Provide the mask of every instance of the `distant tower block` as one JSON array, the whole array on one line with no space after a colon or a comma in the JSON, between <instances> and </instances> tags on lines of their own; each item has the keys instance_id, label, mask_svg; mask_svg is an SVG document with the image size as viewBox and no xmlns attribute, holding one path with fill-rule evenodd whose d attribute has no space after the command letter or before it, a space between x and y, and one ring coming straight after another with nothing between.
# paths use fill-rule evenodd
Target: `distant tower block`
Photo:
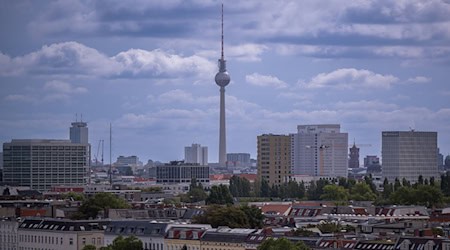
<instances>
[{"instance_id":1,"label":"distant tower block","mask_svg":"<svg viewBox=\"0 0 450 250\"><path fill-rule=\"evenodd\" d=\"M221 25L222 29L221 38L221 58L218 60L219 72L216 74L215 79L216 84L220 87L220 126L219 131L220 129L219 136L219 165L222 166L226 165L226 133L225 110L225 87L230 83L230 77L226 69L226 61L224 58L224 46L223 23L223 3L222 5L222 21Z\"/></svg>"},{"instance_id":2,"label":"distant tower block","mask_svg":"<svg viewBox=\"0 0 450 250\"><path fill-rule=\"evenodd\" d=\"M82 121L71 122L72 127L70 127L70 141L73 143L88 144L88 130L87 123Z\"/></svg>"}]
</instances>

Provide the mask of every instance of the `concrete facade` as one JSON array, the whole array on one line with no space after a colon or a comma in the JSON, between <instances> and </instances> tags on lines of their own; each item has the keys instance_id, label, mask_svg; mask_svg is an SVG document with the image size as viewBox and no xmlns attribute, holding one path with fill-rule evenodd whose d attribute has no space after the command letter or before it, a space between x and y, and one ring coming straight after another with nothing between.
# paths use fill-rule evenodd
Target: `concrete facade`
<instances>
[{"instance_id":1,"label":"concrete facade","mask_svg":"<svg viewBox=\"0 0 450 250\"><path fill-rule=\"evenodd\" d=\"M27 186L33 189L41 191L50 191L52 186L73 185L85 185L87 180L90 157L90 148L89 144L72 143L70 140L12 140L11 142L3 144L4 161L3 181L23 186Z\"/></svg>"},{"instance_id":2,"label":"concrete facade","mask_svg":"<svg viewBox=\"0 0 450 250\"><path fill-rule=\"evenodd\" d=\"M417 182L420 175L425 179L435 178L436 180L439 178L437 158L438 149L437 146L437 132L400 131L382 131L382 166L383 178L387 178L389 182L393 183L397 177L400 181L404 178L412 184Z\"/></svg>"},{"instance_id":3,"label":"concrete facade","mask_svg":"<svg viewBox=\"0 0 450 250\"><path fill-rule=\"evenodd\" d=\"M203 166L207 166L208 164L208 149L207 147L203 147L199 144L193 144L190 146L185 147L185 163L191 163L198 164Z\"/></svg>"},{"instance_id":4,"label":"concrete facade","mask_svg":"<svg viewBox=\"0 0 450 250\"><path fill-rule=\"evenodd\" d=\"M348 173L347 169L348 165L348 134L340 132L340 124L324 124L322 125L298 125L298 133L291 135L291 166L293 174L329 177L347 177Z\"/></svg>"},{"instance_id":5,"label":"concrete facade","mask_svg":"<svg viewBox=\"0 0 450 250\"><path fill-rule=\"evenodd\" d=\"M289 181L291 175L290 166L291 165L290 158L290 149L291 151L290 137L287 135L283 135L265 134L257 137L257 156L258 178L260 180L264 179L267 180L270 186L275 185L281 185L281 184Z\"/></svg>"}]
</instances>

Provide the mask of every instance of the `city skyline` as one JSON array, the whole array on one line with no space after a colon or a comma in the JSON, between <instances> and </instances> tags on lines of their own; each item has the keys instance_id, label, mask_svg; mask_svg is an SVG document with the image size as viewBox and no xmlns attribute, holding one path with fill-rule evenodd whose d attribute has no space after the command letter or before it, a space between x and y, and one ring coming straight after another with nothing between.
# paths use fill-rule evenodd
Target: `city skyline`
<instances>
[{"instance_id":1,"label":"city skyline","mask_svg":"<svg viewBox=\"0 0 450 250\"><path fill-rule=\"evenodd\" d=\"M115 2L105 1L87 2L75 1L7 1L0 3L0 89L0 143L17 139L68 139L67 133L70 123L76 121L75 114L82 114L89 127L89 138L94 154L99 140L105 140L105 163L109 163L109 123L113 128L113 159L120 155L136 155L144 161L148 159L166 161L183 159L184 147L195 142L208 147L210 162L218 162L219 96L214 79L217 69L216 61L220 54L221 1L155 1ZM360 161L367 155L381 156L381 131L437 131L440 151L444 156L450 153L450 90L448 86L450 57L450 4L446 1L304 1L300 2L278 1L224 1L227 60L232 80L227 87L227 153L245 152L256 158L257 135L294 133L298 124L340 124L342 130L348 132L349 141L373 146L360 148Z\"/></svg>"}]
</instances>

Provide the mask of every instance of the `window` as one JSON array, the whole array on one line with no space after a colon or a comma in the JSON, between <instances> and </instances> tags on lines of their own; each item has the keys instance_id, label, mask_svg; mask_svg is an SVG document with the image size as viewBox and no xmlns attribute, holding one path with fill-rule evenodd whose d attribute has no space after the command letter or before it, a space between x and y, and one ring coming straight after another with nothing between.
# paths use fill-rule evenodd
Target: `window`
<instances>
[{"instance_id":1,"label":"window","mask_svg":"<svg viewBox=\"0 0 450 250\"><path fill-rule=\"evenodd\" d=\"M86 243L86 238L83 237L82 240L82 245L85 245Z\"/></svg>"},{"instance_id":2,"label":"window","mask_svg":"<svg viewBox=\"0 0 450 250\"><path fill-rule=\"evenodd\" d=\"M69 241L69 245L73 245L73 238L70 238Z\"/></svg>"}]
</instances>

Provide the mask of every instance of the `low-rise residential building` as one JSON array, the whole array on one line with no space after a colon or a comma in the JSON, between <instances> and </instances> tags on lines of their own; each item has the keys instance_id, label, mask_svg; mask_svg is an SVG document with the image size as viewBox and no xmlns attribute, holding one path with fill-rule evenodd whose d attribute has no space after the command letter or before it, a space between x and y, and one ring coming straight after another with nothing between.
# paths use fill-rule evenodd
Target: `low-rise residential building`
<instances>
[{"instance_id":1,"label":"low-rise residential building","mask_svg":"<svg viewBox=\"0 0 450 250\"><path fill-rule=\"evenodd\" d=\"M87 245L93 245L97 247L100 247L104 245L104 231L108 222L106 221L83 221L61 220L49 219L27 218L19 226L17 231L18 249L21 250L35 250L39 249L58 250L62 249L67 250L81 250Z\"/></svg>"},{"instance_id":2,"label":"low-rise residential building","mask_svg":"<svg viewBox=\"0 0 450 250\"><path fill-rule=\"evenodd\" d=\"M187 249L194 250L201 250L201 242L200 240L206 231L207 229L211 229L211 225L201 225L188 227L183 225L179 226L175 225L176 226L170 228L167 233L165 239L165 246L167 250L182 250L185 245Z\"/></svg>"},{"instance_id":3,"label":"low-rise residential building","mask_svg":"<svg viewBox=\"0 0 450 250\"><path fill-rule=\"evenodd\" d=\"M246 245L247 245L246 241L250 234L256 231L255 229L250 229L236 228L232 229L227 227L218 227L220 228L207 230L204 234L201 240L201 250L221 250L225 249L230 250L246 250Z\"/></svg>"},{"instance_id":4,"label":"low-rise residential building","mask_svg":"<svg viewBox=\"0 0 450 250\"><path fill-rule=\"evenodd\" d=\"M124 220L122 221L112 221L108 226L105 231L105 246L112 244L115 238L119 236L127 237L132 235L137 237L138 239L142 241L144 250L164 250L164 238L166 234L168 227L168 223L159 223L155 222L145 221Z\"/></svg>"},{"instance_id":5,"label":"low-rise residential building","mask_svg":"<svg viewBox=\"0 0 450 250\"><path fill-rule=\"evenodd\" d=\"M18 248L17 243L18 245L17 236L17 230L19 223L19 222L16 218L12 217L8 218L1 218L0 221L0 249L5 250L17 250Z\"/></svg>"}]
</instances>

